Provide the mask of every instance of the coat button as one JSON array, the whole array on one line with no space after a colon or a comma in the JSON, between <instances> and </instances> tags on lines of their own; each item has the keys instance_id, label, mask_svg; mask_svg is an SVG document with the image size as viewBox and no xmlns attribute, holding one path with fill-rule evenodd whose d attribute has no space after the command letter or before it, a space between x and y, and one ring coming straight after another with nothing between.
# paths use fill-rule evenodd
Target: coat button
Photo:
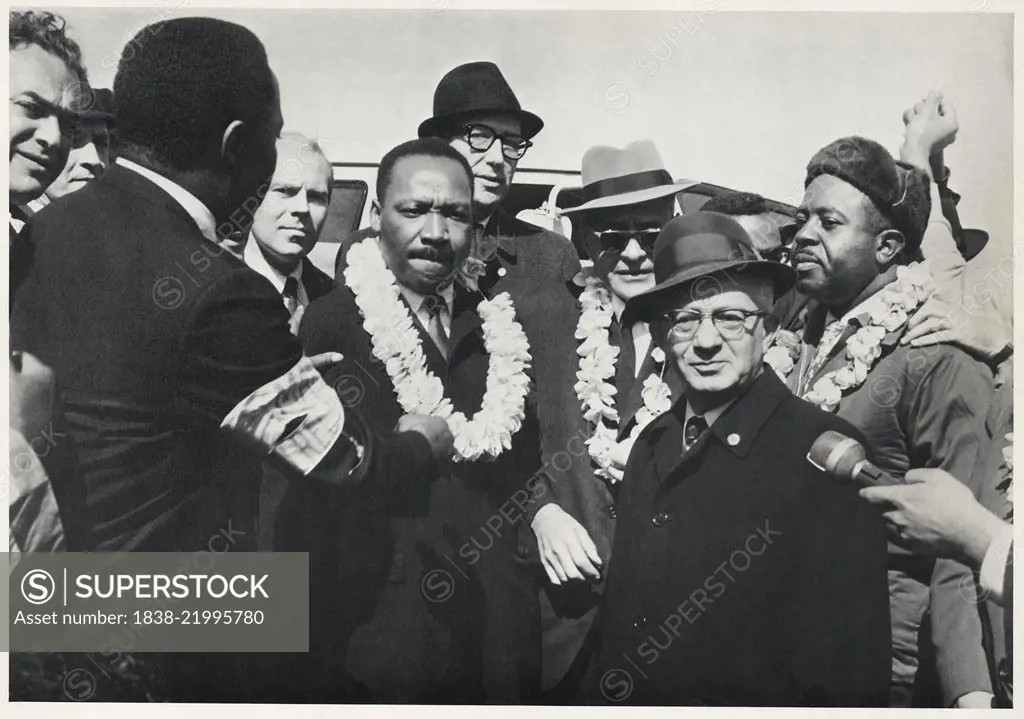
<instances>
[{"instance_id":1,"label":"coat button","mask_svg":"<svg viewBox=\"0 0 1024 719\"><path fill-rule=\"evenodd\" d=\"M667 523L669 519L669 514L661 512L652 517L652 524L656 527L663 527Z\"/></svg>"},{"instance_id":2,"label":"coat button","mask_svg":"<svg viewBox=\"0 0 1024 719\"><path fill-rule=\"evenodd\" d=\"M607 513L609 518L613 520L617 518L617 509L615 505L609 505L607 509Z\"/></svg>"},{"instance_id":3,"label":"coat button","mask_svg":"<svg viewBox=\"0 0 1024 719\"><path fill-rule=\"evenodd\" d=\"M636 631L642 631L646 626L647 622L646 618L642 615L638 615L633 622L633 626Z\"/></svg>"}]
</instances>

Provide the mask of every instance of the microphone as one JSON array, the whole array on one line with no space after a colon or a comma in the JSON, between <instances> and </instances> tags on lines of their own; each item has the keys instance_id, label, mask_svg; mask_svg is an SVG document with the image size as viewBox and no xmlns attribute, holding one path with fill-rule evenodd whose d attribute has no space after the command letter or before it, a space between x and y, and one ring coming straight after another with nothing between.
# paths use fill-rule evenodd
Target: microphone
<instances>
[{"instance_id":1,"label":"microphone","mask_svg":"<svg viewBox=\"0 0 1024 719\"><path fill-rule=\"evenodd\" d=\"M817 468L839 479L855 482L862 486L888 486L902 483L867 460L865 449L859 442L839 432L830 430L823 433L813 443L807 456L807 461Z\"/></svg>"}]
</instances>

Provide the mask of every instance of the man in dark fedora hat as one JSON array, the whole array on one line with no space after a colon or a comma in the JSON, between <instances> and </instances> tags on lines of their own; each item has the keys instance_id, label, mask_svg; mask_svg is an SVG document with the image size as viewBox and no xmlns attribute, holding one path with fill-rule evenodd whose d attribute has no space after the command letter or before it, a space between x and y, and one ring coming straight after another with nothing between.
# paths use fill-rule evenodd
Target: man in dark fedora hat
<instances>
[{"instance_id":1,"label":"man in dark fedora hat","mask_svg":"<svg viewBox=\"0 0 1024 719\"><path fill-rule=\"evenodd\" d=\"M515 218L502 208L517 166L544 123L537 115L524 109L496 64L476 61L452 69L440 81L434 94L433 115L419 126L419 136L440 136L465 157L474 175L473 216L476 230L471 279L487 297L508 290L529 339L532 354L542 449L547 470L543 477L547 488L523 524L534 532L525 536L520 551L536 561L539 552L549 580L553 583L598 576L602 553L607 559L607 546L600 550L580 522L590 511L606 512L611 503L603 498L596 504L589 496L594 481L584 440L590 436L584 428L574 387L578 365L576 333L579 313L572 281L581 269L578 255L569 239ZM548 631L557 619L546 604L542 687L549 690L563 678L578 651L590 619L567 631ZM589 593L591 587L580 581L579 592ZM575 604L572 613L587 613Z\"/></svg>"},{"instance_id":2,"label":"man in dark fedora hat","mask_svg":"<svg viewBox=\"0 0 1024 719\"><path fill-rule=\"evenodd\" d=\"M617 514L615 496L628 449L644 423L658 413L651 403L667 404L668 398L644 387L661 386L665 363L653 349L646 322L624 325L621 318L627 300L654 285L651 251L655 237L675 213L675 194L696 183L672 180L653 142L644 139L621 148L595 145L586 151L582 160L583 204L566 212L580 223L587 251L594 264L578 276L576 285L582 285L581 310L574 313L576 345L573 349L575 378L571 403L576 434L585 438L587 451L573 455L570 470L556 477L563 482L552 487L553 504L540 511L533 523L549 582L542 595L545 683L554 701L575 691L590 648L586 641L604 585L599 569L607 567Z\"/></svg>"},{"instance_id":3,"label":"man in dark fedora hat","mask_svg":"<svg viewBox=\"0 0 1024 719\"><path fill-rule=\"evenodd\" d=\"M811 445L826 430L859 437L848 423L795 398L762 361L770 336L764 324L775 298L794 284L793 269L758 258L740 224L719 213L699 212L673 219L663 228L654 246L655 287L631 298L626 313L650 322L653 337L682 377L685 394L643 431L631 450L619 498L619 516L605 601L597 626L598 658L584 685L585 693L598 702L667 705L742 705L839 706L884 704L887 697L889 629L884 525L857 496L857 487L835 481L805 460Z\"/></svg>"}]
</instances>

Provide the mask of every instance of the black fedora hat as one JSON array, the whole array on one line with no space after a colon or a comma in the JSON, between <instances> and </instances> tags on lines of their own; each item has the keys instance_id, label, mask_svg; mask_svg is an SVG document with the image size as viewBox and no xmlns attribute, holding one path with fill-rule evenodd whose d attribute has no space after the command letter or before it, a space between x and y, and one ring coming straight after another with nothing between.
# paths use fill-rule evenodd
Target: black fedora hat
<instances>
[{"instance_id":1,"label":"black fedora hat","mask_svg":"<svg viewBox=\"0 0 1024 719\"><path fill-rule=\"evenodd\" d=\"M543 127L544 123L538 116L523 109L507 81L494 63L483 61L461 65L448 72L440 81L435 91L433 101L433 116L422 122L417 130L420 138L439 135L445 130L474 115L481 113L504 113L518 117L522 125L522 134L527 140L537 134Z\"/></svg>"},{"instance_id":2,"label":"black fedora hat","mask_svg":"<svg viewBox=\"0 0 1024 719\"><path fill-rule=\"evenodd\" d=\"M791 266L761 259L751 245L749 237L741 225L728 215L712 212L697 212L678 216L665 225L658 236L654 249L654 265L655 287L630 299L625 310L635 320L647 320L656 301L668 295L677 295L693 281L717 273L734 272L737 277L755 275L771 280L776 298L788 291L796 282L796 272Z\"/></svg>"}]
</instances>

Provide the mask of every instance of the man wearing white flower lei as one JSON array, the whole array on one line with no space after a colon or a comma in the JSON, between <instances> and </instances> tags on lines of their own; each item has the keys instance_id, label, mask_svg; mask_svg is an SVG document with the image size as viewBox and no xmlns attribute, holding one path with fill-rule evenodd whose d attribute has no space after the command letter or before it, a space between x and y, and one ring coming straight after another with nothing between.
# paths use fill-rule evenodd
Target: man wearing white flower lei
<instances>
[{"instance_id":1,"label":"man wearing white flower lei","mask_svg":"<svg viewBox=\"0 0 1024 719\"><path fill-rule=\"evenodd\" d=\"M803 398L848 420L864 434L876 464L897 479L913 468L940 468L967 482L978 458L984 418L991 395L991 376L970 356L949 344L916 348L900 342L911 314L931 295L932 283L926 267L915 263L927 231L928 241L956 248L938 202L929 202L929 156L932 144L950 140L941 127L921 121L908 123L903 162L897 163L880 144L858 137L842 138L819 151L808 164L793 261L798 277L797 288L818 304L809 311L799 355L789 377L790 388ZM892 544L889 567L892 632L892 705L988 706L992 693L976 606L963 600L956 588L972 581L969 568L952 560L915 556ZM921 667L922 647L934 646L934 666Z\"/></svg>"},{"instance_id":2,"label":"man wearing white flower lei","mask_svg":"<svg viewBox=\"0 0 1024 719\"><path fill-rule=\"evenodd\" d=\"M348 403L357 403L374 429L386 432L405 411L447 418L456 442L451 463L378 479L376 486L357 497L322 496L293 521L306 538L317 578L312 601L317 630L335 638L337 646L324 662L343 667L376 702L517 703L532 701L539 687L540 623L536 577L518 550L531 505L545 491L536 476L542 470L539 420L530 376L531 350L510 298L504 292L491 297L454 280L471 247L473 180L465 158L443 140L428 137L399 145L382 158L371 219L380 239L368 238L349 249L343 285L308 308L299 333L306 347L333 347L346 358L325 377Z\"/></svg>"}]
</instances>

